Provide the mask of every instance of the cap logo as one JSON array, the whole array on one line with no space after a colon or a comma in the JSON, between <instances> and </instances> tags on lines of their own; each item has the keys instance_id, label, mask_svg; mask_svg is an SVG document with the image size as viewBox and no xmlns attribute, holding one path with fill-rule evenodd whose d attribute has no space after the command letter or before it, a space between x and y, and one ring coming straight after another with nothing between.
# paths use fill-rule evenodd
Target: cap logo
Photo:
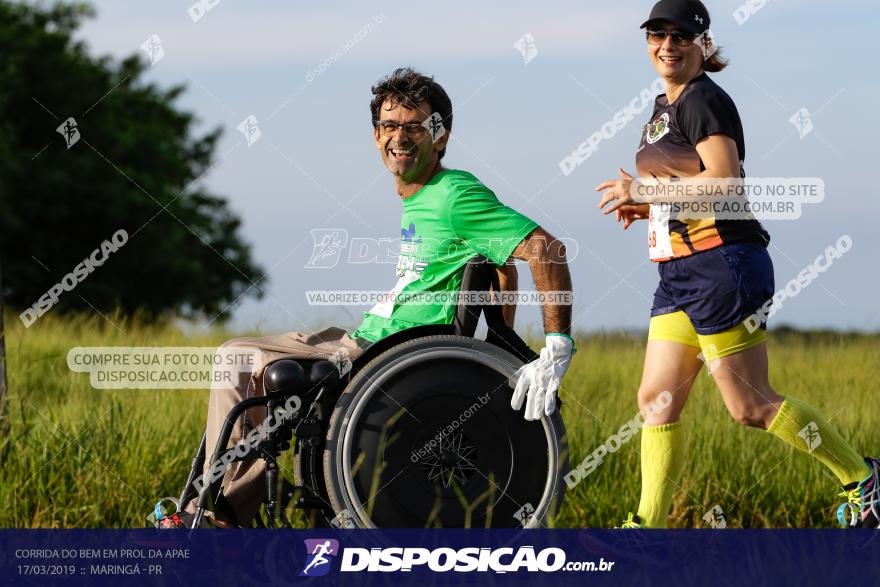
<instances>
[{"instance_id":1,"label":"cap logo","mask_svg":"<svg viewBox=\"0 0 880 587\"><path fill-rule=\"evenodd\" d=\"M705 19L701 18L698 14L695 14L695 19L697 22L698 20L700 24L703 24L704 20Z\"/></svg>"}]
</instances>

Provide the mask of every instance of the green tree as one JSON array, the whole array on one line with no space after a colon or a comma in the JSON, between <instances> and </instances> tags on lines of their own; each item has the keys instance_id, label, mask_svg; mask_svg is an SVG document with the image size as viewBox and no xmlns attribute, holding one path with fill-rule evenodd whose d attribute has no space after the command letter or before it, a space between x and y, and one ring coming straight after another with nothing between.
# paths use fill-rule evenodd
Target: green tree
<instances>
[{"instance_id":1,"label":"green tree","mask_svg":"<svg viewBox=\"0 0 880 587\"><path fill-rule=\"evenodd\" d=\"M150 66L145 54L129 56L118 63L108 57L94 57L72 35L84 18L94 15L91 7L81 3L37 6L0 1L0 248L5 302L18 310L28 307L120 228L126 230L130 240L72 291L61 294L57 307L62 310L120 309L156 317L167 314L188 316L215 315L246 295L260 296L260 289L253 286L262 270L252 259L250 249L240 236L240 220L229 210L225 199L203 192L197 180L209 169L221 129L196 137L194 115L173 105L185 88L181 85L165 90L143 80L143 74ZM56 128L72 115L77 124L81 139L69 148Z\"/></svg>"}]
</instances>

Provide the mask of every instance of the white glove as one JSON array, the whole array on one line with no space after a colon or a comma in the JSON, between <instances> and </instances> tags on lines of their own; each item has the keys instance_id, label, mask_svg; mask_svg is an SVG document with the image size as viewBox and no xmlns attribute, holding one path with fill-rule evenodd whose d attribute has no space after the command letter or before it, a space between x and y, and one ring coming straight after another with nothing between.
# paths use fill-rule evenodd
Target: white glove
<instances>
[{"instance_id":1,"label":"white glove","mask_svg":"<svg viewBox=\"0 0 880 587\"><path fill-rule=\"evenodd\" d=\"M515 372L512 379L516 380L516 386L511 401L511 407L518 411L526 397L525 420L539 420L544 415L550 416L556 408L556 395L562 379L568 368L575 349L571 337L563 334L548 334L545 338L545 346L541 351L538 359L523 366Z\"/></svg>"}]
</instances>

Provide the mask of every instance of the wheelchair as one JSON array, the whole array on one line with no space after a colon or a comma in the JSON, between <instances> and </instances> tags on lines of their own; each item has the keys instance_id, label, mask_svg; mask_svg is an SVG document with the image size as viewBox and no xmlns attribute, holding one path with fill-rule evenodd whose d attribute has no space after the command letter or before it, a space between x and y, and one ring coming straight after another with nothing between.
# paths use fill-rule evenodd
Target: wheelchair
<instances>
[{"instance_id":1,"label":"wheelchair","mask_svg":"<svg viewBox=\"0 0 880 587\"><path fill-rule=\"evenodd\" d=\"M530 423L510 407L510 378L520 366L538 356L503 320L501 305L459 304L452 324L421 326L401 331L369 346L353 363L344 377L331 361L279 359L264 368L265 395L242 400L228 413L208 465L221 460L237 419L247 409L264 405L269 415L295 395L301 407L261 440L257 450L231 461L259 458L266 460L266 492L261 510L249 527L292 527L284 511L290 506L303 509L311 527L364 528L538 527L557 513L565 494L564 476L568 471L568 440L560 412ZM222 478L198 489L194 481L202 472L208 450L204 434L180 497L181 505L196 498L197 508L191 527L198 527L209 508L240 526L223 495ZM478 256L465 266L461 291L500 292L494 264ZM279 474L278 456L294 446L294 484ZM481 314L485 316L488 332L484 341L474 337Z\"/></svg>"}]
</instances>

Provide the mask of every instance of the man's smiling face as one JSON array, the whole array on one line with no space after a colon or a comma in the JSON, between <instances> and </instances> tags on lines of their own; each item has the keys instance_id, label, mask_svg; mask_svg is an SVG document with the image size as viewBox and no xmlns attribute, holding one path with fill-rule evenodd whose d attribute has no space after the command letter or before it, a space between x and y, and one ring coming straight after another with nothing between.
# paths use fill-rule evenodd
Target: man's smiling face
<instances>
[{"instance_id":1,"label":"man's smiling face","mask_svg":"<svg viewBox=\"0 0 880 587\"><path fill-rule=\"evenodd\" d=\"M396 178L404 183L414 183L435 168L439 159L439 153L445 146L448 134L446 133L435 142L426 128L419 126L432 115L430 104L423 100L412 109L394 100L385 100L379 111L379 125L374 128L374 138L385 165ZM381 123L391 122L401 125L419 125L418 128L412 126L409 133L401 126L388 133Z\"/></svg>"}]
</instances>

